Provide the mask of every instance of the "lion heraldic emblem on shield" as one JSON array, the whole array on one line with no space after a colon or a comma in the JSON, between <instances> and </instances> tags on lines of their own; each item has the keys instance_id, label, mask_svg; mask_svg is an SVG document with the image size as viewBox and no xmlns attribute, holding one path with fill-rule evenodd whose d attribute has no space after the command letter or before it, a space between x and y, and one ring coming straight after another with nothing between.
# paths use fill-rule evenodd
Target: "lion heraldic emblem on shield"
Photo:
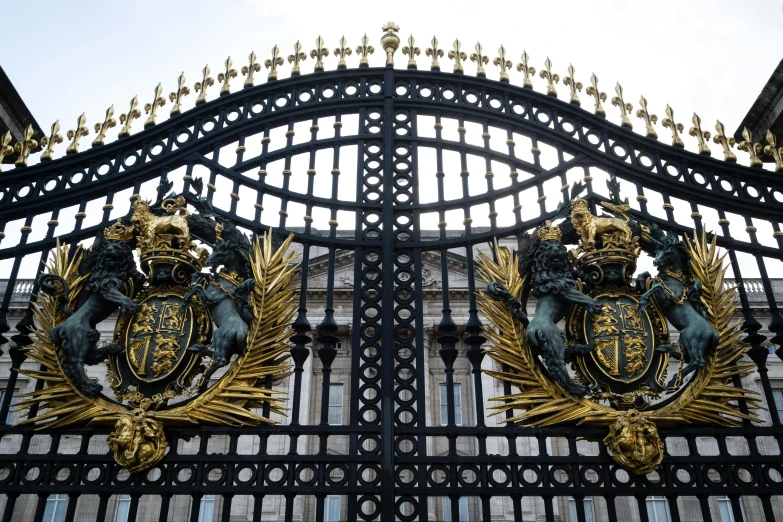
<instances>
[{"instance_id":1,"label":"lion heraldic emblem on shield","mask_svg":"<svg viewBox=\"0 0 783 522\"><path fill-rule=\"evenodd\" d=\"M206 424L240 426L274 422L255 411L267 403L271 412L284 414L283 395L266 387L269 376L273 382L288 375L289 330L296 307L295 254L288 252L293 235L280 241L269 232L252 241L230 221L217 217L208 202L190 193L170 196L152 204L135 195L129 214L104 230L88 250L57 245L46 273L41 276L33 343L24 350L45 368L34 374L46 382L46 387L21 396L20 410L38 405L38 414L25 421L42 429L85 424L111 426L115 429L107 441L117 463L132 472L144 471L164 459L166 451L165 427L171 425ZM97 325L115 312L119 314L111 342L101 342ZM105 363L110 392L89 377L87 367Z\"/></svg>"},{"instance_id":2,"label":"lion heraldic emblem on shield","mask_svg":"<svg viewBox=\"0 0 783 522\"><path fill-rule=\"evenodd\" d=\"M570 199L559 206L552 218L529 235L520 236L518 253L495 245L494 259L480 253L478 275L488 283L486 291L480 294L479 303L490 324L485 329L490 346L486 353L508 369L486 372L496 378L517 385L520 392L493 399L503 402L494 408L495 413L514 411L507 421L524 426L572 424L609 429L603 441L616 462L635 474L646 474L658 469L664 457L664 446L656 428L683 424L733 426L758 418L739 409L740 399L754 408L761 407L753 391L730 385L735 376L748 376L753 367L738 362L747 347L739 338L739 325L731 321L737 302L732 288L724 288L723 256L719 255L715 237L702 232L683 239L633 215L628 204L619 200L619 183L610 180L611 200L599 202L608 215L596 216L590 202L577 196L585 188L577 182ZM635 275L637 260L643 250L651 256L659 273ZM528 295L538 299L532 319L525 312ZM671 338L670 325L679 332L676 341Z\"/></svg>"}]
</instances>

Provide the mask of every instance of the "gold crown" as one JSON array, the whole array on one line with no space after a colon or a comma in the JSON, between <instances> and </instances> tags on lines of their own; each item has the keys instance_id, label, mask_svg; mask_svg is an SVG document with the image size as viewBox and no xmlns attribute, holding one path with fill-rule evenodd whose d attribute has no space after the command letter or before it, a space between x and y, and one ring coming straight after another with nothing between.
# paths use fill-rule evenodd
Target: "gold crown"
<instances>
[{"instance_id":1,"label":"gold crown","mask_svg":"<svg viewBox=\"0 0 783 522\"><path fill-rule=\"evenodd\" d=\"M552 226L551 221L547 220L543 226L537 231L538 238L542 241L552 240L556 241L560 241L562 238L562 233L560 229L556 226Z\"/></svg>"},{"instance_id":2,"label":"gold crown","mask_svg":"<svg viewBox=\"0 0 783 522\"><path fill-rule=\"evenodd\" d=\"M127 242L132 240L136 229L132 226L123 225L119 217L114 224L104 230L104 235L105 239Z\"/></svg>"}]
</instances>

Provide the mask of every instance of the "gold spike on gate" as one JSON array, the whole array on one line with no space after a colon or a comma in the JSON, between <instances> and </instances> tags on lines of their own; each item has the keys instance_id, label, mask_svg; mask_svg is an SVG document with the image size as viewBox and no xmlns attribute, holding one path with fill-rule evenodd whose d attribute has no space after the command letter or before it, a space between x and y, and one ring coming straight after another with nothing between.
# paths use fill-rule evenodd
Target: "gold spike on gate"
<instances>
[{"instance_id":1,"label":"gold spike on gate","mask_svg":"<svg viewBox=\"0 0 783 522\"><path fill-rule=\"evenodd\" d=\"M114 107L112 104L106 111L104 122L95 124L94 129L98 136L93 140L92 145L93 147L97 146L104 145L107 130L116 126L116 121L113 117L114 113Z\"/></svg>"},{"instance_id":2,"label":"gold spike on gate","mask_svg":"<svg viewBox=\"0 0 783 522\"><path fill-rule=\"evenodd\" d=\"M570 103L579 106L581 105L577 92L582 90L583 84L580 82L576 81L574 76L575 70L572 64L569 64L568 70L568 74L563 80L563 85L569 86L570 90Z\"/></svg>"},{"instance_id":3,"label":"gold spike on gate","mask_svg":"<svg viewBox=\"0 0 783 522\"><path fill-rule=\"evenodd\" d=\"M138 119L141 115L141 111L137 109L138 103L138 96L134 96L130 103L130 108L128 112L120 115L120 123L124 124L118 135L119 138L129 136L133 119Z\"/></svg>"},{"instance_id":4,"label":"gold spike on gate","mask_svg":"<svg viewBox=\"0 0 783 522\"><path fill-rule=\"evenodd\" d=\"M486 77L486 72L483 66L489 63L489 58L483 54L483 48L480 43L476 43L475 48L475 52L470 55L470 60L476 62L477 67L476 77Z\"/></svg>"},{"instance_id":5,"label":"gold spike on gate","mask_svg":"<svg viewBox=\"0 0 783 522\"><path fill-rule=\"evenodd\" d=\"M461 51L461 43L458 38L453 43L453 50L449 50L448 57L454 61L453 73L464 73L462 62L467 59L467 54Z\"/></svg>"},{"instance_id":6,"label":"gold spike on gate","mask_svg":"<svg viewBox=\"0 0 783 522\"><path fill-rule=\"evenodd\" d=\"M347 41L343 35L338 43L339 43L339 47L335 48L334 53L339 59L337 69L347 69L347 64L345 58L352 54L352 49L348 46Z\"/></svg>"},{"instance_id":7,"label":"gold spike on gate","mask_svg":"<svg viewBox=\"0 0 783 522\"><path fill-rule=\"evenodd\" d=\"M195 102L196 106L206 103L206 93L207 87L214 85L214 80L210 75L210 69L207 64L202 71L202 81L194 84L194 90L199 94Z\"/></svg>"},{"instance_id":8,"label":"gold spike on gate","mask_svg":"<svg viewBox=\"0 0 783 522\"><path fill-rule=\"evenodd\" d=\"M22 142L17 142L14 146L14 150L18 155L14 165L21 167L27 166L27 159L32 150L37 148L38 144L37 140L33 139L34 131L32 125L28 125L24 133Z\"/></svg>"},{"instance_id":9,"label":"gold spike on gate","mask_svg":"<svg viewBox=\"0 0 783 522\"><path fill-rule=\"evenodd\" d=\"M219 73L218 78L218 82L223 84L220 91L220 96L226 95L230 93L230 79L237 77L237 71L233 67L233 63L230 55L225 62L225 70L223 73Z\"/></svg>"},{"instance_id":10,"label":"gold spike on gate","mask_svg":"<svg viewBox=\"0 0 783 522\"><path fill-rule=\"evenodd\" d=\"M650 114L647 107L647 101L645 97L641 95L639 104L641 108L636 111L636 116L645 122L646 137L658 139L658 135L653 126L658 121L658 117L654 114Z\"/></svg>"},{"instance_id":11,"label":"gold spike on gate","mask_svg":"<svg viewBox=\"0 0 783 522\"><path fill-rule=\"evenodd\" d=\"M434 35L430 43L431 43L431 47L425 50L425 54L429 57L431 57L431 64L430 69L434 71L440 71L440 65L438 59L444 57L444 51L438 47L438 40Z\"/></svg>"},{"instance_id":12,"label":"gold spike on gate","mask_svg":"<svg viewBox=\"0 0 783 522\"><path fill-rule=\"evenodd\" d=\"M557 96L557 92L555 88L554 83L559 83L559 75L552 73L551 69L552 63L548 56L545 61L545 68L539 72L539 76L542 78L547 80L547 95L552 96Z\"/></svg>"},{"instance_id":13,"label":"gold spike on gate","mask_svg":"<svg viewBox=\"0 0 783 522\"><path fill-rule=\"evenodd\" d=\"M693 126L689 130L689 135L696 137L698 144L698 150L699 154L707 155L711 155L711 151L707 143L712 135L707 131L702 131L701 126L701 118L694 112L692 119Z\"/></svg>"},{"instance_id":14,"label":"gold spike on gate","mask_svg":"<svg viewBox=\"0 0 783 522\"><path fill-rule=\"evenodd\" d=\"M758 156L762 151L762 145L759 143L753 143L753 137L751 131L746 127L744 127L742 133L744 140L739 143L739 149L746 151L749 155L751 167L760 167L764 164Z\"/></svg>"},{"instance_id":15,"label":"gold spike on gate","mask_svg":"<svg viewBox=\"0 0 783 522\"><path fill-rule=\"evenodd\" d=\"M631 129L633 126L628 114L633 110L632 104L624 102L623 95L623 90L618 81L615 87L616 96L612 97L612 105L619 107L621 114L621 126Z\"/></svg>"},{"instance_id":16,"label":"gold spike on gate","mask_svg":"<svg viewBox=\"0 0 783 522\"><path fill-rule=\"evenodd\" d=\"M0 173L2 170L2 164L5 157L10 155L14 153L14 147L10 145L12 138L10 131L6 131L0 139Z\"/></svg>"},{"instance_id":17,"label":"gold spike on gate","mask_svg":"<svg viewBox=\"0 0 783 522\"><path fill-rule=\"evenodd\" d=\"M417 69L415 57L420 54L420 49L415 46L415 41L414 36L410 35L407 41L408 45L402 48L402 54L409 56L407 67L409 69Z\"/></svg>"},{"instance_id":18,"label":"gold spike on gate","mask_svg":"<svg viewBox=\"0 0 783 522\"><path fill-rule=\"evenodd\" d=\"M717 133L713 136L713 142L722 146L724 157L724 161L731 162L736 162L738 157L731 151L731 147L735 145L735 139L732 137L726 137L724 125L718 120L716 122L716 129Z\"/></svg>"},{"instance_id":19,"label":"gold spike on gate","mask_svg":"<svg viewBox=\"0 0 783 522\"><path fill-rule=\"evenodd\" d=\"M143 125L145 129L150 127L156 125L157 112L157 108L165 105L165 98L161 97L162 91L162 85L159 83L156 87L154 93L153 102L145 104L144 109L149 116Z\"/></svg>"},{"instance_id":20,"label":"gold spike on gate","mask_svg":"<svg viewBox=\"0 0 783 522\"><path fill-rule=\"evenodd\" d=\"M89 129L86 125L87 120L85 115L83 112L77 120L77 125L75 130L69 130L66 134L67 138L71 140L71 142L66 150L66 154L72 154L78 152L81 137L89 135Z\"/></svg>"},{"instance_id":21,"label":"gold spike on gate","mask_svg":"<svg viewBox=\"0 0 783 522\"><path fill-rule=\"evenodd\" d=\"M667 104L665 111L667 117L662 120L663 127L671 129L672 135L672 146L683 148L684 144L679 134L679 133L684 131L684 126L680 123L675 123L673 113L673 109Z\"/></svg>"},{"instance_id":22,"label":"gold spike on gate","mask_svg":"<svg viewBox=\"0 0 783 522\"><path fill-rule=\"evenodd\" d=\"M360 61L360 67L369 67L368 56L374 53L374 47L369 44L369 39L366 33L360 40L361 45L356 47L356 53L362 57Z\"/></svg>"},{"instance_id":23,"label":"gold spike on gate","mask_svg":"<svg viewBox=\"0 0 783 522\"><path fill-rule=\"evenodd\" d=\"M767 129L766 136L767 145L764 148L764 153L773 158L775 162L775 171L778 172L783 171L783 147L778 148L777 145L775 136Z\"/></svg>"},{"instance_id":24,"label":"gold spike on gate","mask_svg":"<svg viewBox=\"0 0 783 522\"><path fill-rule=\"evenodd\" d=\"M170 112L171 117L172 116L180 114L182 110L181 105L182 98L190 93L190 89L186 84L186 80L184 72L182 72L178 79L178 84L177 91L169 93L169 100L174 104Z\"/></svg>"},{"instance_id":25,"label":"gold spike on gate","mask_svg":"<svg viewBox=\"0 0 783 522\"><path fill-rule=\"evenodd\" d=\"M598 77L593 73L590 79L591 85L586 88L586 93L594 98L594 110L595 114L605 117L605 110L602 104L602 100L604 103L607 99L606 93L602 92L598 89Z\"/></svg>"},{"instance_id":26,"label":"gold spike on gate","mask_svg":"<svg viewBox=\"0 0 783 522\"><path fill-rule=\"evenodd\" d=\"M316 45L315 49L311 50L310 57L316 60L314 67L314 72L322 72L324 69L324 65L322 59L329 55L329 50L325 46L325 42L323 38L319 35L315 41Z\"/></svg>"},{"instance_id":27,"label":"gold spike on gate","mask_svg":"<svg viewBox=\"0 0 783 522\"><path fill-rule=\"evenodd\" d=\"M46 147L40 158L40 161L51 161L53 158L53 150L55 145L63 142L63 136L59 134L60 128L59 119L51 127L51 132L49 137L44 137L41 141L42 146Z\"/></svg>"},{"instance_id":28,"label":"gold spike on gate","mask_svg":"<svg viewBox=\"0 0 783 522\"><path fill-rule=\"evenodd\" d=\"M257 57L254 51L252 51L248 57L248 65L242 67L241 72L243 76L247 76L243 84L243 88L253 87L254 83L254 72L261 72L261 64L257 62Z\"/></svg>"},{"instance_id":29,"label":"gold spike on gate","mask_svg":"<svg viewBox=\"0 0 783 522\"><path fill-rule=\"evenodd\" d=\"M506 59L506 51L505 46L501 45L498 50L498 56L493 60L493 64L500 67L500 76L499 81L507 83L511 80L510 79L507 71L511 70L513 63L509 60Z\"/></svg>"},{"instance_id":30,"label":"gold spike on gate","mask_svg":"<svg viewBox=\"0 0 783 522\"><path fill-rule=\"evenodd\" d=\"M302 51L301 43L298 40L294 45L294 54L288 56L288 62L294 64L291 72L291 76L297 76L301 74L300 67L300 62L306 60L307 54ZM276 67L283 64L282 58L277 56L279 52L276 45L272 50L273 54L273 59L266 60L265 64L267 68L271 68L268 79L272 80L277 78Z\"/></svg>"}]
</instances>

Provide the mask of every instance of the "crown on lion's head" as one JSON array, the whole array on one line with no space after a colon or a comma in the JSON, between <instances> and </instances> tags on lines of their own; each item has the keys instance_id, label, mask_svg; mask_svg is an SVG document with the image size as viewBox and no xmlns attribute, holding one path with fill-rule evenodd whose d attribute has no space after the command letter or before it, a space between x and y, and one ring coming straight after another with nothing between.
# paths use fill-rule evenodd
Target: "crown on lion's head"
<instances>
[{"instance_id":1,"label":"crown on lion's head","mask_svg":"<svg viewBox=\"0 0 783 522\"><path fill-rule=\"evenodd\" d=\"M135 232L134 226L122 224L121 220L119 217L114 224L104 230L104 239L124 242L128 242L133 239Z\"/></svg>"}]
</instances>

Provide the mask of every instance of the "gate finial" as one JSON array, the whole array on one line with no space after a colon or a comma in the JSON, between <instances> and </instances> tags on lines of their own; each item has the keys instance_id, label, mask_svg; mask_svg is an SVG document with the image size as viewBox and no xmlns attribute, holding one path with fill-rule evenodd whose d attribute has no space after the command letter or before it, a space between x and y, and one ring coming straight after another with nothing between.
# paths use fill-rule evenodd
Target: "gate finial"
<instances>
[{"instance_id":1,"label":"gate finial","mask_svg":"<svg viewBox=\"0 0 783 522\"><path fill-rule=\"evenodd\" d=\"M60 126L58 119L51 127L51 133L49 137L44 137L41 142L41 145L47 147L40 157L40 161L51 161L53 158L53 149L56 144L63 142L63 136L59 134Z\"/></svg>"},{"instance_id":2,"label":"gate finial","mask_svg":"<svg viewBox=\"0 0 783 522\"><path fill-rule=\"evenodd\" d=\"M747 127L743 127L742 135L745 140L739 143L739 148L747 152L750 157L750 167L760 167L764 164L758 156L762 151L762 146L758 143L753 143L753 137L751 132Z\"/></svg>"},{"instance_id":3,"label":"gate finial","mask_svg":"<svg viewBox=\"0 0 783 522\"><path fill-rule=\"evenodd\" d=\"M122 128L118 134L118 137L122 138L130 135L131 124L133 119L137 119L141 116L141 112L137 109L138 101L138 96L134 96L130 103L130 108L127 114L120 114L120 123L124 124Z\"/></svg>"},{"instance_id":4,"label":"gate finial","mask_svg":"<svg viewBox=\"0 0 783 522\"><path fill-rule=\"evenodd\" d=\"M186 79L183 71L178 79L178 84L177 91L170 93L169 98L174 104L170 112L170 115L173 116L177 115L181 113L181 103L182 97L187 95L190 93L190 89L186 84Z\"/></svg>"},{"instance_id":5,"label":"gate finial","mask_svg":"<svg viewBox=\"0 0 783 522\"><path fill-rule=\"evenodd\" d=\"M202 71L202 82L197 82L194 86L195 91L199 94L195 102L197 106L201 104L206 103L206 90L208 86L214 85L214 79L208 75L212 72L207 64Z\"/></svg>"},{"instance_id":6,"label":"gate finial","mask_svg":"<svg viewBox=\"0 0 783 522\"><path fill-rule=\"evenodd\" d=\"M248 57L249 62L247 66L243 66L241 69L241 73L247 77L244 82L243 88L248 88L254 85L254 72L260 72L262 66L256 61L257 57L254 51L252 51Z\"/></svg>"},{"instance_id":7,"label":"gate finial","mask_svg":"<svg viewBox=\"0 0 783 522\"><path fill-rule=\"evenodd\" d=\"M325 43L323 38L319 35L315 41L316 45L315 49L311 50L310 57L315 59L317 61L314 65L314 72L322 72L324 69L324 65L321 59L329 55L329 50L325 47Z\"/></svg>"},{"instance_id":8,"label":"gate finial","mask_svg":"<svg viewBox=\"0 0 783 522\"><path fill-rule=\"evenodd\" d=\"M369 45L369 39L366 33L360 40L361 45L356 47L356 53L362 56L360 63L360 67L369 67L368 58L369 54L374 54L374 47Z\"/></svg>"},{"instance_id":9,"label":"gate finial","mask_svg":"<svg viewBox=\"0 0 783 522\"><path fill-rule=\"evenodd\" d=\"M523 87L527 88L532 89L532 84L531 75L535 75L536 71L534 67L528 67L529 55L524 50L521 56L522 62L517 65L517 71L523 72L524 78Z\"/></svg>"},{"instance_id":10,"label":"gate finial","mask_svg":"<svg viewBox=\"0 0 783 522\"><path fill-rule=\"evenodd\" d=\"M440 71L440 66L438 58L444 56L444 51L438 47L438 40L434 35L431 41L431 48L425 49L425 54L429 57L431 57L431 70Z\"/></svg>"},{"instance_id":11,"label":"gate finial","mask_svg":"<svg viewBox=\"0 0 783 522\"><path fill-rule=\"evenodd\" d=\"M768 144L764 147L764 153L772 157L775 161L775 171L779 172L783 170L783 147L779 148L777 146L775 137L768 129L766 135L766 139Z\"/></svg>"},{"instance_id":12,"label":"gate finial","mask_svg":"<svg viewBox=\"0 0 783 522\"><path fill-rule=\"evenodd\" d=\"M551 73L551 60L547 57L545 61L545 69L540 71L539 76L547 80L547 95L552 96L557 96L557 92L555 88L554 83L559 82L559 75Z\"/></svg>"},{"instance_id":13,"label":"gate finial","mask_svg":"<svg viewBox=\"0 0 783 522\"><path fill-rule=\"evenodd\" d=\"M628 127L630 130L633 126L632 123L628 115L628 113L632 111L632 104L624 102L623 97L623 90L620 84L618 82L615 87L616 96L612 98L612 105L619 107L621 111L621 126Z\"/></svg>"},{"instance_id":14,"label":"gate finial","mask_svg":"<svg viewBox=\"0 0 783 522\"><path fill-rule=\"evenodd\" d=\"M458 38L453 43L453 50L449 51L448 56L449 58L454 60L453 73L464 73L462 61L467 59L467 54L461 51L461 43Z\"/></svg>"},{"instance_id":15,"label":"gate finial","mask_svg":"<svg viewBox=\"0 0 783 522\"><path fill-rule=\"evenodd\" d=\"M334 53L339 59L337 69L347 69L347 64L345 60L345 56L350 56L352 52L351 48L348 46L347 41L343 35L339 41L339 47L334 49Z\"/></svg>"},{"instance_id":16,"label":"gate finial","mask_svg":"<svg viewBox=\"0 0 783 522\"><path fill-rule=\"evenodd\" d=\"M665 111L667 117L662 120L662 125L666 128L670 128L672 133L672 146L683 148L684 144L680 136L679 137L679 132L683 132L684 126L680 123L675 123L674 120L673 111L669 105L667 104Z\"/></svg>"},{"instance_id":17,"label":"gate finial","mask_svg":"<svg viewBox=\"0 0 783 522\"><path fill-rule=\"evenodd\" d=\"M694 112L692 120L694 126L689 129L689 135L696 137L698 142L698 154L711 155L711 151L707 144L711 136L711 134L707 131L702 131L701 126L701 118Z\"/></svg>"},{"instance_id":18,"label":"gate finial","mask_svg":"<svg viewBox=\"0 0 783 522\"><path fill-rule=\"evenodd\" d=\"M112 104L106 111L104 122L102 124L96 123L94 127L97 137L92 141L92 147L104 145L107 130L116 126L116 121L113 117L114 111L114 107Z\"/></svg>"},{"instance_id":19,"label":"gate finial","mask_svg":"<svg viewBox=\"0 0 783 522\"><path fill-rule=\"evenodd\" d=\"M471 61L477 62L477 68L476 77L486 77L486 72L484 68L484 65L488 64L489 60L488 57L483 54L483 48L481 44L477 42L474 48L476 52L471 54L470 57Z\"/></svg>"},{"instance_id":20,"label":"gate finial","mask_svg":"<svg viewBox=\"0 0 783 522\"><path fill-rule=\"evenodd\" d=\"M33 139L34 131L33 126L29 124L23 135L23 141L17 142L14 146L14 150L18 155L14 165L21 167L27 166L27 158L32 150L38 147L38 143L37 140Z\"/></svg>"},{"instance_id":21,"label":"gate finial","mask_svg":"<svg viewBox=\"0 0 783 522\"><path fill-rule=\"evenodd\" d=\"M89 128L85 125L87 120L85 114L83 113L77 118L77 125L75 130L69 130L66 135L71 141L66 150L66 154L78 153L79 144L81 137L89 135Z\"/></svg>"},{"instance_id":22,"label":"gate finial","mask_svg":"<svg viewBox=\"0 0 783 522\"><path fill-rule=\"evenodd\" d=\"M568 71L568 75L563 80L564 85L569 86L570 90L570 103L579 106L581 105L577 92L582 90L583 84L575 80L574 76L575 70L572 64L569 64Z\"/></svg>"},{"instance_id":23,"label":"gate finial","mask_svg":"<svg viewBox=\"0 0 783 522\"><path fill-rule=\"evenodd\" d=\"M402 53L408 55L409 59L407 65L407 69L417 69L417 65L416 63L415 56L419 56L421 50L417 47L415 47L415 39L411 34L408 39L408 45L402 48Z\"/></svg>"},{"instance_id":24,"label":"gate finial","mask_svg":"<svg viewBox=\"0 0 783 522\"><path fill-rule=\"evenodd\" d=\"M731 147L735 145L735 139L732 137L726 137L724 125L718 120L716 123L716 129L717 133L713 136L713 142L721 145L723 149L724 161L731 162L736 162L738 157L731 151Z\"/></svg>"},{"instance_id":25,"label":"gate finial","mask_svg":"<svg viewBox=\"0 0 783 522\"><path fill-rule=\"evenodd\" d=\"M645 123L646 129L646 137L653 138L657 139L657 133L654 128L653 124L657 123L658 119L655 114L650 114L647 107L647 101L644 96L641 96L640 101L640 105L641 109L637 110L636 114L638 118L643 119Z\"/></svg>"},{"instance_id":26,"label":"gate finial","mask_svg":"<svg viewBox=\"0 0 783 522\"><path fill-rule=\"evenodd\" d=\"M394 61L393 55L399 46L400 42L400 38L397 34L399 27L396 23L390 21L382 26L382 30L385 32L381 39L382 47L386 53L386 65L389 66L393 65Z\"/></svg>"},{"instance_id":27,"label":"gate finial","mask_svg":"<svg viewBox=\"0 0 783 522\"><path fill-rule=\"evenodd\" d=\"M298 40L294 45L294 54L288 56L288 62L294 64L291 72L291 76L297 76L301 74L300 67L300 62L306 60L307 54L302 51L301 43ZM276 50L277 46L273 50L273 57L271 60L267 60L265 64L267 68L271 68L268 79L272 80L277 78L276 71L276 66L283 64L282 58L278 58ZM273 65L273 61L278 62Z\"/></svg>"},{"instance_id":28,"label":"gate finial","mask_svg":"<svg viewBox=\"0 0 783 522\"><path fill-rule=\"evenodd\" d=\"M146 129L152 126L156 125L157 108L165 105L165 98L161 97L162 91L162 85L159 83L156 87L154 93L153 102L145 104L144 109L149 116L144 124L144 128Z\"/></svg>"},{"instance_id":29,"label":"gate finial","mask_svg":"<svg viewBox=\"0 0 783 522\"><path fill-rule=\"evenodd\" d=\"M233 63L230 55L225 62L225 72L218 75L218 82L221 82L223 84L220 91L220 96L226 95L230 93L230 79L237 77L237 71L233 67Z\"/></svg>"},{"instance_id":30,"label":"gate finial","mask_svg":"<svg viewBox=\"0 0 783 522\"><path fill-rule=\"evenodd\" d=\"M586 88L586 93L594 98L594 113L605 118L606 114L602 102L607 100L607 96L606 93L602 92L598 89L598 77L593 73L590 79L591 85Z\"/></svg>"},{"instance_id":31,"label":"gate finial","mask_svg":"<svg viewBox=\"0 0 783 522\"><path fill-rule=\"evenodd\" d=\"M500 67L500 76L499 80L502 82L509 83L509 76L507 71L511 69L513 65L511 61L506 59L506 51L505 46L501 45L498 50L498 56L493 60L493 64Z\"/></svg>"},{"instance_id":32,"label":"gate finial","mask_svg":"<svg viewBox=\"0 0 783 522\"><path fill-rule=\"evenodd\" d=\"M12 137L10 131L6 131L0 140L0 171L2 171L2 163L5 156L13 154L14 148L10 144Z\"/></svg>"}]
</instances>

